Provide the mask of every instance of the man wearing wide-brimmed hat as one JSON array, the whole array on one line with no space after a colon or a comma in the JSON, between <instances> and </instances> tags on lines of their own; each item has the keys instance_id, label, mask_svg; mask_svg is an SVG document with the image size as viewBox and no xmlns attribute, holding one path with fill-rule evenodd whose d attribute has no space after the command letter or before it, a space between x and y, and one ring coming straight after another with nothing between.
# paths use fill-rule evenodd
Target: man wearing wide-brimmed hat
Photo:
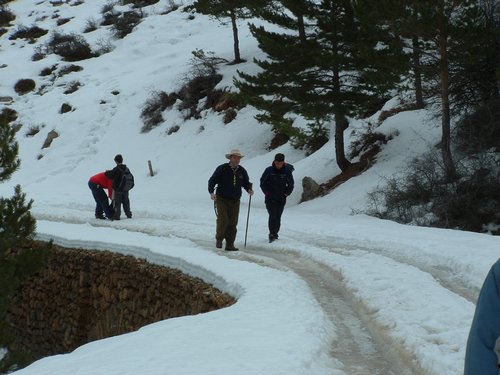
<instances>
[{"instance_id":1,"label":"man wearing wide-brimmed hat","mask_svg":"<svg viewBox=\"0 0 500 375\"><path fill-rule=\"evenodd\" d=\"M240 201L243 187L250 195L253 195L252 184L249 180L248 172L239 164L244 155L238 149L234 149L225 155L229 162L219 165L215 170L208 182L208 190L211 196L211 199L215 201L217 212L216 237L216 248L222 248L223 239L227 240L225 250L230 251L238 251L234 244L236 236L239 213Z\"/></svg>"}]
</instances>

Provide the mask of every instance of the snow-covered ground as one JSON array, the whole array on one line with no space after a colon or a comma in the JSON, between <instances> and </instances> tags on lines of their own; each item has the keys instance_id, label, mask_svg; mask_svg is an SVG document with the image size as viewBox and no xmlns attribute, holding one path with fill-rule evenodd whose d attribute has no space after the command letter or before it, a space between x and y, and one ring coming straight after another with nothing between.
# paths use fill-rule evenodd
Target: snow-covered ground
<instances>
[{"instance_id":1,"label":"snow-covered ground","mask_svg":"<svg viewBox=\"0 0 500 375\"><path fill-rule=\"evenodd\" d=\"M140 112L151 92L161 90L168 92L180 88L194 49L214 52L218 56L232 60L232 30L199 14L191 20L180 10L161 16L170 2L164 0L144 9L148 15L124 40L111 40L115 50L98 58L76 62L84 69L53 80L38 73L46 67L68 65L53 54L37 62L30 61L35 47L49 38L49 34L32 44L22 40L8 41L9 32L0 37L0 83L0 96L12 96L22 127L18 134L22 167L9 182L0 185L0 195L11 196L16 183L35 201L33 211L38 220L38 238L50 239L67 246L104 249L136 255L201 278L239 299L235 305L215 312L157 322L135 332L86 344L71 353L42 359L15 374L145 374L393 374L397 373L455 375L462 372L465 345L477 293L490 266L498 257L499 237L460 231L405 226L356 213L366 207L367 193L438 139L440 127L425 111L400 113L386 120L376 131L395 135L378 156L376 164L362 175L348 181L323 198L300 204L302 177L309 176L323 183L338 173L332 141L310 157L286 144L270 152L266 149L272 136L269 126L255 122L255 109L243 108L234 121L224 126L221 114L204 111L201 119L184 121L177 111L164 112L165 123L146 134L141 134ZM242 251L230 254L214 248L215 215L206 184L215 167L225 161L224 154L237 147L245 154L242 162L256 188L250 207L247 246L243 246L250 197L243 193L237 244ZM113 156L120 152L137 179L131 194L133 218L108 223L94 219L94 204L87 182L90 176L114 167ZM262 173L279 151L295 166L296 187L286 206L279 241L267 244L267 217L263 195L257 187ZM81 33L90 18L99 19L104 0L54 6L48 1L15 0L8 5L17 16L16 25L56 28L53 13L72 20L56 29L64 33ZM220 66L224 78L219 87L231 87L236 69L253 72L252 58L261 55L244 22L240 24L241 53L248 63ZM33 78L45 93L18 96L12 88L20 78ZM83 35L93 47L111 37L107 28ZM63 94L65 85L78 79L83 87L70 95ZM351 130L362 129L367 123L354 120L346 133L346 145L351 140ZM40 149L50 130L60 133L49 148ZM71 103L75 111L59 114L61 103ZM36 136L26 137L30 128L41 128ZM402 362L394 368L386 365L396 358ZM168 136L170 127L180 125L179 131ZM149 177L148 160L156 173Z\"/></svg>"}]
</instances>

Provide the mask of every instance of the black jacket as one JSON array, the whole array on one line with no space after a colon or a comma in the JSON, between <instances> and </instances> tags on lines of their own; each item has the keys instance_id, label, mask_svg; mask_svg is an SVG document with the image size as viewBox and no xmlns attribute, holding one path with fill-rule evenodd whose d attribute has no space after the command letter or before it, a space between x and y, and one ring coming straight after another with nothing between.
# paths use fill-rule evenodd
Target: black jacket
<instances>
[{"instance_id":1,"label":"black jacket","mask_svg":"<svg viewBox=\"0 0 500 375\"><path fill-rule=\"evenodd\" d=\"M247 192L252 188L247 171L242 166L238 166L234 171L229 163L224 163L216 168L213 174L208 181L208 190L211 195L214 191L216 185L216 195L223 198L236 200L241 198L242 190L241 192L242 186Z\"/></svg>"},{"instance_id":2,"label":"black jacket","mask_svg":"<svg viewBox=\"0 0 500 375\"><path fill-rule=\"evenodd\" d=\"M116 167L111 170L107 170L105 173L106 177L107 177L113 180L113 189L117 190L116 189L118 184L120 183L122 174L125 170L126 172L127 166L124 164L118 164Z\"/></svg>"},{"instance_id":3,"label":"black jacket","mask_svg":"<svg viewBox=\"0 0 500 375\"><path fill-rule=\"evenodd\" d=\"M294 171L294 167L290 164L284 164L280 170L276 168L273 161L272 166L267 167L263 173L260 180L260 186L265 196L266 201L274 201L283 203L286 202L286 197L290 195L294 188L294 179L292 173Z\"/></svg>"}]
</instances>

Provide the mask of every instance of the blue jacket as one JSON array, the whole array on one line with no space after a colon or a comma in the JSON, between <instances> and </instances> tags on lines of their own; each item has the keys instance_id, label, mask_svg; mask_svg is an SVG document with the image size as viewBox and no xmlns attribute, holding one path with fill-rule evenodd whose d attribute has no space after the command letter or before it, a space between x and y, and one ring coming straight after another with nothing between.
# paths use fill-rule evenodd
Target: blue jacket
<instances>
[{"instance_id":1,"label":"blue jacket","mask_svg":"<svg viewBox=\"0 0 500 375\"><path fill-rule=\"evenodd\" d=\"M210 194L214 192L216 186L217 186L216 195L222 198L237 200L241 198L242 190L241 192L242 186L247 192L252 188L247 171L240 165L234 170L229 163L225 163L218 166L208 181L208 190Z\"/></svg>"},{"instance_id":2,"label":"blue jacket","mask_svg":"<svg viewBox=\"0 0 500 375\"><path fill-rule=\"evenodd\" d=\"M464 375L496 375L500 374L498 365L499 361L500 325L500 258L491 268L485 280L479 295L474 316L470 330L466 350Z\"/></svg>"},{"instance_id":3,"label":"blue jacket","mask_svg":"<svg viewBox=\"0 0 500 375\"><path fill-rule=\"evenodd\" d=\"M292 173L294 171L294 167L290 164L284 164L280 170L276 168L273 161L273 165L266 168L263 173L260 180L260 186L265 196L266 201L273 201L282 203L286 203L286 197L290 195L294 188L294 179Z\"/></svg>"}]
</instances>

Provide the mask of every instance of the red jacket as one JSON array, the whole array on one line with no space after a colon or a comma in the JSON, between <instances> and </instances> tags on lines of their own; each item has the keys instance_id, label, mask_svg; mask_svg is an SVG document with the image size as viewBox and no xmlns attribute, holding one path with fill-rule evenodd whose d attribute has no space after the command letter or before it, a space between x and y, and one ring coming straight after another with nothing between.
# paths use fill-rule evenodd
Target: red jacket
<instances>
[{"instance_id":1,"label":"red jacket","mask_svg":"<svg viewBox=\"0 0 500 375\"><path fill-rule=\"evenodd\" d=\"M103 188L108 189L108 195L111 199L112 195L112 188L113 180L106 177L105 172L103 172L93 176L90 178L90 182L92 182L96 184L101 186Z\"/></svg>"}]
</instances>

